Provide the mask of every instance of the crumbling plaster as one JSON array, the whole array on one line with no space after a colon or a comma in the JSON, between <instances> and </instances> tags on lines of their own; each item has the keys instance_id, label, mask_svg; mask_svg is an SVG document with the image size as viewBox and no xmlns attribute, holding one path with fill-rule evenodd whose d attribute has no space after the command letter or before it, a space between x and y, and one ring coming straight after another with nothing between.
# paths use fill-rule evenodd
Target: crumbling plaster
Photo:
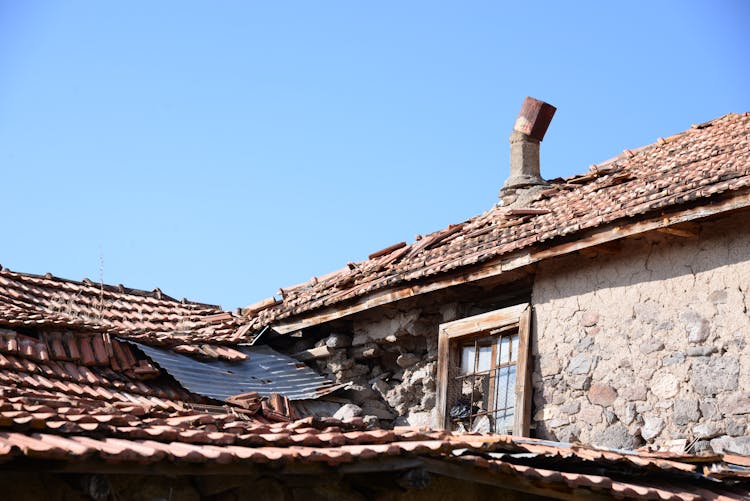
<instances>
[{"instance_id":1,"label":"crumbling plaster","mask_svg":"<svg viewBox=\"0 0 750 501\"><path fill-rule=\"evenodd\" d=\"M536 362L533 375L536 435L546 438L631 448L647 443L679 446L682 439L695 453L708 448L750 451L750 429L750 313L750 230L731 217L701 225L698 237L687 238L658 234L624 242L618 253L603 253L589 259L577 254L543 263L538 268L533 289L535 335L532 347Z\"/></svg>"},{"instance_id":2,"label":"crumbling plaster","mask_svg":"<svg viewBox=\"0 0 750 501\"><path fill-rule=\"evenodd\" d=\"M434 308L414 305L403 305L397 308L384 308L358 316L354 319L350 334L334 333L319 341L318 345L326 344L334 351L330 357L318 361L318 369L339 382L352 382L354 386L344 395L362 410L354 410L354 415L360 414L374 425L431 425L434 419L437 355L437 337L434 333L440 323L459 318L461 308L459 304L451 302ZM351 407L341 412L352 412Z\"/></svg>"},{"instance_id":3,"label":"crumbling plaster","mask_svg":"<svg viewBox=\"0 0 750 501\"><path fill-rule=\"evenodd\" d=\"M479 314L522 301L527 301L530 294L530 280L519 280L509 293L507 285L487 284L481 287L472 286L459 290L435 292L430 295L367 311L352 317L346 324L330 325L316 333L305 333L297 343L286 348L279 347L282 351L293 353L316 346L327 346L331 354L314 362L315 368L337 382L353 383L351 388L341 395L355 406L344 406L339 410L338 417L362 416L370 424L380 426L405 425L434 425L436 418L435 412L438 328L440 324L468 316ZM329 404L318 401L305 403L304 411L322 414L330 413Z\"/></svg>"}]
</instances>

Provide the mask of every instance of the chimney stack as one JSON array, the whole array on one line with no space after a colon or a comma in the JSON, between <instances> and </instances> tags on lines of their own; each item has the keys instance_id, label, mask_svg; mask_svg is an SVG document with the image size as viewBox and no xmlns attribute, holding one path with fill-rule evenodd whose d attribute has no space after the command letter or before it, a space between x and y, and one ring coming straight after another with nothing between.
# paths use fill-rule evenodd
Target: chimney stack
<instances>
[{"instance_id":1,"label":"chimney stack","mask_svg":"<svg viewBox=\"0 0 750 501\"><path fill-rule=\"evenodd\" d=\"M510 137L510 175L501 189L499 195L502 201L502 205L511 206L521 206L530 202L538 192L544 189L548 184L541 176L539 154L540 144L554 115L556 108L550 104L526 96Z\"/></svg>"}]
</instances>

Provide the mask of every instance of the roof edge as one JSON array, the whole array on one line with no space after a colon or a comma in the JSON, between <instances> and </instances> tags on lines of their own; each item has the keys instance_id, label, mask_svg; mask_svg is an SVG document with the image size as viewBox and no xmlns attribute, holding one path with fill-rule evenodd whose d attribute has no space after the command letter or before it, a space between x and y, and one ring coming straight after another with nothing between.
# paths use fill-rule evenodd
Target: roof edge
<instances>
[{"instance_id":1,"label":"roof edge","mask_svg":"<svg viewBox=\"0 0 750 501\"><path fill-rule=\"evenodd\" d=\"M140 297L151 298L166 301L205 307L225 311L218 305L188 300L187 298L177 299L164 293L158 287L150 291L148 290L127 287L121 284L114 285L93 281L86 278L82 280L77 280L60 277L49 273L43 275L39 274L16 271L5 267L0 266L0 273L13 275L22 279L25 277L35 279L48 280L75 285L83 287L89 287L100 288L105 291L117 294L126 294Z\"/></svg>"}]
</instances>

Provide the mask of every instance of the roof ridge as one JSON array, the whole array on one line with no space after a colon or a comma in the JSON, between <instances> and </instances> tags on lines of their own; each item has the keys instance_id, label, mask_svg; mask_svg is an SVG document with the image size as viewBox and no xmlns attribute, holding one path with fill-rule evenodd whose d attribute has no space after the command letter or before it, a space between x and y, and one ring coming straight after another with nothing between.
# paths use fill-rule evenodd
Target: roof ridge
<instances>
[{"instance_id":1,"label":"roof ridge","mask_svg":"<svg viewBox=\"0 0 750 501\"><path fill-rule=\"evenodd\" d=\"M734 117L740 118L750 116L750 112L739 113L731 112L701 123L692 124L690 128L681 131L666 137L658 137L656 141L633 148L624 149L620 154L600 162L591 165L588 172L584 172L565 177L554 178L547 181L554 185L572 183L574 184L583 180L587 181L595 179L603 175L612 173L622 169L622 167L617 165L618 161L630 159L647 152L655 148L674 141L689 134L694 134L699 130L712 126L721 121Z\"/></svg>"},{"instance_id":2,"label":"roof ridge","mask_svg":"<svg viewBox=\"0 0 750 501\"><path fill-rule=\"evenodd\" d=\"M48 272L43 275L38 274L15 271L0 265L0 275L6 275L10 278L21 279L27 278L44 280L48 280L56 282L76 285L82 287L101 289L108 292L118 294L125 294L145 298L150 298L167 302L172 302L189 305L202 306L217 309L225 311L218 305L187 300L185 297L179 300L162 292L158 287L151 291L128 287L121 284L115 285L97 282L85 278L80 281L57 276Z\"/></svg>"}]
</instances>

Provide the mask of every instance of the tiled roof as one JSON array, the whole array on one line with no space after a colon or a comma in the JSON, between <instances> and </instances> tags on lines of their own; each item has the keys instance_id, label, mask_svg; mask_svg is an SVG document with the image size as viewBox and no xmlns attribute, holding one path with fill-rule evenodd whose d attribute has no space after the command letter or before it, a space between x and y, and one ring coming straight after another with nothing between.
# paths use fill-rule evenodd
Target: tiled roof
<instances>
[{"instance_id":1,"label":"tiled roof","mask_svg":"<svg viewBox=\"0 0 750 501\"><path fill-rule=\"evenodd\" d=\"M510 209L499 205L476 217L425 236L410 244L400 243L372 254L368 260L349 264L346 268L295 286L281 289L282 300L268 300L245 309L243 313L251 319L254 331L275 321L359 298L377 292L419 281L429 280L442 274L477 265L534 246L570 239L584 231L617 223L626 223L648 215L666 212L691 204L707 204L720 197L747 192L750 187L750 113L727 115L636 150L627 150L616 158L592 167L586 174L551 181L548 189L526 207Z\"/></svg>"},{"instance_id":2,"label":"tiled roof","mask_svg":"<svg viewBox=\"0 0 750 501\"><path fill-rule=\"evenodd\" d=\"M327 417L296 420L287 400L279 395L262 400L255 395L239 395L220 406L187 391L135 349L133 344L110 338L107 333L73 332L58 333L27 329L25 335L6 328L0 332L0 465L12 469L16 463L27 469L39 461L39 468L49 468L48 460L61 461L80 471L105 471L119 463L127 472L158 465L176 470L197 464L211 468L214 475L233 465L267 466L275 471L287 466L321 467L307 474L333 473L338 466L368 463L376 470L391 461L411 459L432 473L462 478L467 471L481 471L524 492L531 487L576 492L610 493L624 498L698 500L721 489L733 500L748 495L747 484L733 484L750 474L748 458L682 456L662 453L610 451L503 436L486 436L410 428L388 430L366 429L359 418L342 422ZM725 480L716 485L712 478Z\"/></svg>"},{"instance_id":3,"label":"tiled roof","mask_svg":"<svg viewBox=\"0 0 750 501\"><path fill-rule=\"evenodd\" d=\"M366 429L360 418L342 422L329 418L296 419L285 397L277 396L262 400L256 395L237 395L221 406L185 390L131 344L101 332L47 330L46 326L31 328L24 323L24 334L8 329L0 330L0 464L7 469L18 463L29 469L38 460L40 469L49 467L48 459L67 462L79 471L106 471L118 463L127 471L159 465L179 470L196 464L211 468L212 474L222 474L222 468L238 465L266 466L274 471L287 466L319 467L307 474L334 473L339 466L364 464L376 471L392 460L395 468L414 468L416 464L435 474L461 478L470 472L484 472L490 480L525 492L531 489L552 489L556 492L610 494L625 498L679 500L699 500L721 489L728 499L740 499L748 494L747 484L735 484L750 474L748 458L683 456L664 453L609 451L529 439L435 431L421 428ZM711 479L725 480L720 485Z\"/></svg>"},{"instance_id":4,"label":"tiled roof","mask_svg":"<svg viewBox=\"0 0 750 501\"><path fill-rule=\"evenodd\" d=\"M0 369L6 369L0 377L23 381L45 381L47 386L60 390L72 388L64 382L78 378L92 385L108 388L103 390L75 386L94 398L123 388L122 383L127 382L131 390L148 397L164 397L192 402L224 402L239 394L254 393L266 397L274 393L283 393L291 399L314 399L347 386L329 381L298 361L266 347L236 346L248 327L246 319L214 306L169 298L158 291L148 292L85 282L75 282L54 277L23 274L2 269L0 273ZM151 378L173 383L146 387L140 382ZM43 378L20 376L14 371L25 367L28 374L35 374ZM129 396L118 400L128 401Z\"/></svg>"},{"instance_id":5,"label":"tiled roof","mask_svg":"<svg viewBox=\"0 0 750 501\"><path fill-rule=\"evenodd\" d=\"M217 354L201 344L218 345L232 344L243 338L245 320L216 306L175 299L165 295L157 289L151 292L100 284L86 280L79 282L57 278L50 275L41 276L19 273L4 269L0 273L0 326L25 327L45 326L49 328L82 330L106 333L156 346L168 346L179 352L211 358L232 359L243 355L221 348Z\"/></svg>"},{"instance_id":6,"label":"tiled roof","mask_svg":"<svg viewBox=\"0 0 750 501\"><path fill-rule=\"evenodd\" d=\"M532 489L550 489L562 497L587 493L630 499L691 500L711 499L740 500L749 496L745 458L726 456L700 457L618 451L604 451L586 447L501 436L484 436L410 428L397 428L393 430L366 430L359 419L342 422L331 419L308 418L288 423L266 423L242 414L224 413L215 414L134 405L111 408L106 412L70 413L65 401L55 406L28 399L7 399L0 408L0 463L12 465L14 460L60 460L78 463L80 471L93 471L115 463L141 468L166 463L177 469L195 464L212 465L214 475L231 465L267 465L274 471L297 465L319 466L321 470L308 470L308 474L334 473L339 466L372 462L374 470L389 468L389 460L412 459L408 469L421 466L432 473L466 479L483 472L491 477L482 480L526 492Z\"/></svg>"},{"instance_id":7,"label":"tiled roof","mask_svg":"<svg viewBox=\"0 0 750 501\"><path fill-rule=\"evenodd\" d=\"M221 434L236 433L249 426L267 425L280 420L288 423L293 414L285 397L277 396L262 400L258 394L237 395L227 399L230 403L222 403L188 391L131 342L123 341L106 332L48 330L48 325L36 326L23 324L22 328L0 328L0 427L27 434L33 431L65 435L93 433L115 439L158 438L185 436L190 443L202 440L206 443L223 440ZM196 432L197 427L205 427L210 436Z\"/></svg>"}]
</instances>

